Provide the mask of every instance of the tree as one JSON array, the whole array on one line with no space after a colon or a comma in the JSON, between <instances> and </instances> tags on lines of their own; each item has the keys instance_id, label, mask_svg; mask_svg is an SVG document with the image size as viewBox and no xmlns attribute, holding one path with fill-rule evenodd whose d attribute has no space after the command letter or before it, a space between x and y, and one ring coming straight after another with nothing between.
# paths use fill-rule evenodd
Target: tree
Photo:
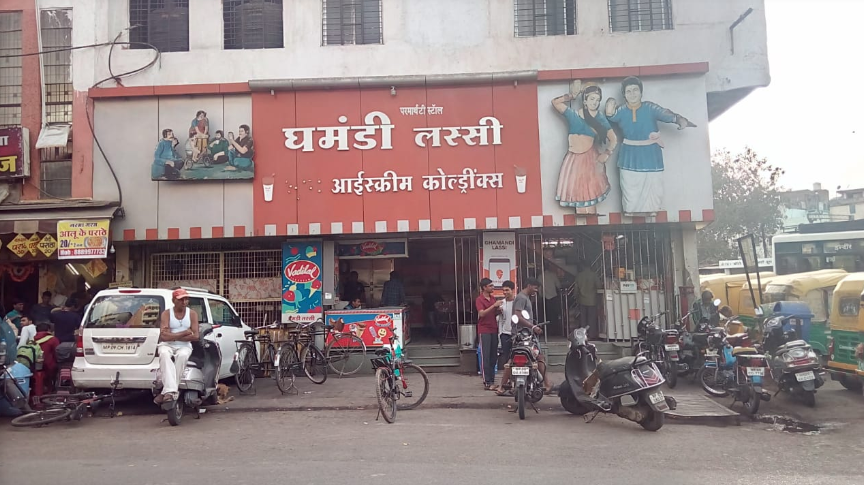
<instances>
[{"instance_id":1,"label":"tree","mask_svg":"<svg viewBox=\"0 0 864 485\"><path fill-rule=\"evenodd\" d=\"M763 256L770 256L770 238L782 228L784 213L780 200L778 179L785 171L768 163L765 158L761 158L748 146L743 152L733 157L728 150L717 151L712 157L712 175L715 221L698 233L698 251L700 264L714 264L723 259L739 259L736 238L751 233L756 237L757 244L762 246Z\"/></svg>"}]
</instances>

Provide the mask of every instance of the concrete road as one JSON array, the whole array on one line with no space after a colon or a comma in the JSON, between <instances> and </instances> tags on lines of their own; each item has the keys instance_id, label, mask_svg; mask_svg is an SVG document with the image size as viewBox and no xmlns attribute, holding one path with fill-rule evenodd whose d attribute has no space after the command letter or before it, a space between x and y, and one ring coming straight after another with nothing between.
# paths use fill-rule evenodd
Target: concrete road
<instances>
[{"instance_id":1,"label":"concrete road","mask_svg":"<svg viewBox=\"0 0 864 485\"><path fill-rule=\"evenodd\" d=\"M186 419L181 427L172 428L157 415L86 419L79 423L63 423L39 429L15 429L0 421L0 484L118 484L128 485L217 484L447 484L630 483L667 484L860 484L864 473L859 460L864 452L863 425L855 423L810 434L782 432L766 424L748 423L741 426L715 427L669 423L657 433L645 432L637 425L613 416L599 416L592 424L558 410L529 415L524 422L506 409L422 409L400 412L397 424L376 423L374 410L217 413L204 414L200 420Z\"/></svg>"}]
</instances>

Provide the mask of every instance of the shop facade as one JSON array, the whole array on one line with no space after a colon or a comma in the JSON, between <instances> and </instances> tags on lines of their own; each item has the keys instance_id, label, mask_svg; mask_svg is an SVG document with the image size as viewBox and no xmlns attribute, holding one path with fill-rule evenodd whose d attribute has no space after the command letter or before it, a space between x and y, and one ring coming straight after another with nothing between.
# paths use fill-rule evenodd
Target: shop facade
<instances>
[{"instance_id":1,"label":"shop facade","mask_svg":"<svg viewBox=\"0 0 864 485\"><path fill-rule=\"evenodd\" d=\"M539 314L556 319L548 334L561 337L576 324L581 311L573 282L582 261L598 276L596 302L601 339L628 342L640 317L688 306L696 277L695 230L712 219L704 65L687 65L652 71L651 76L603 78L530 72L502 73L482 79L400 83L395 79L370 79L353 87L325 79L306 89L286 89L283 83L252 82L229 93L192 96L138 96L132 101L113 92L94 92L96 133L108 157L122 152L121 185L134 187L130 208L113 232L118 251L116 278L143 286L204 288L228 297L248 324L258 326L304 314L322 317L325 310L343 307L340 295L352 271L366 286L364 305L377 307L391 271L399 273L405 289L405 339L430 343L429 311L437 312L443 339L465 349L473 347L476 317L473 303L480 278L548 281L554 272L560 288L556 298L537 297ZM583 107L580 96L562 114L550 101L582 86L626 104L621 94L625 79L645 91L645 104L665 117L648 140L629 143L620 126L646 114L622 105L602 119L620 119L596 145L597 152L612 152L604 164L593 159L601 189L593 204L582 207L568 199L568 188L579 184L566 170L574 144L568 117ZM634 176L622 183L621 153L632 147L658 147L660 164L636 190L649 190L656 207L626 207ZM284 280L291 257L284 252L293 243L300 253L314 245L317 286ZM251 140L251 164L219 159L220 137L242 132ZM194 135L204 113L211 149L197 157ZM150 137L118 138L111 133L121 120L127 130L157 134L156 147ZM161 147L172 146L178 174L167 170Z\"/></svg>"}]
</instances>

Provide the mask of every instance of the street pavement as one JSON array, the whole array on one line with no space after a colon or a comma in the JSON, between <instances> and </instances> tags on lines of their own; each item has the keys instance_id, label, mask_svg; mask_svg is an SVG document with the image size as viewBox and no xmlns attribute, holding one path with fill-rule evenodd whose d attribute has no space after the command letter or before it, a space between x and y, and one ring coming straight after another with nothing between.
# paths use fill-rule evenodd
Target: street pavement
<instances>
[{"instance_id":1,"label":"street pavement","mask_svg":"<svg viewBox=\"0 0 864 485\"><path fill-rule=\"evenodd\" d=\"M829 382L820 392L817 407L811 410L780 396L763 406L764 415L798 418L823 428L801 428L808 433L783 431L783 425L743 419L741 426L697 425L671 420L655 434L619 417L600 415L591 423L563 411L554 396L542 399L539 414L530 411L523 422L512 411L512 398L500 398L482 390L479 377L430 373L431 395L417 411L400 411L395 425L377 421L372 375L330 380L320 386L298 379L299 394L280 396L270 380L259 379L257 396L236 396L232 402L211 408L197 421L187 414L181 426L172 429L154 407L143 402L122 404L119 418L93 417L77 423L59 423L39 429L16 429L0 420L0 483L125 484L263 484L274 483L325 484L379 484L387 480L422 484L489 483L501 484L548 483L630 483L692 484L702 482L780 484L860 484L864 473L857 461L864 451L863 398ZM701 393L695 386L683 382L668 394Z\"/></svg>"}]
</instances>

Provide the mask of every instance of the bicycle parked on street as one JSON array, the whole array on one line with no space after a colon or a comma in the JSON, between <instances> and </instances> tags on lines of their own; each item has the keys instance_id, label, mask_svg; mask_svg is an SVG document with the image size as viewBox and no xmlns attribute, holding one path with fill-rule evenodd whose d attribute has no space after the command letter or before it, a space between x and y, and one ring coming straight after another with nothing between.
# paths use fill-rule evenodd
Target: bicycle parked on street
<instances>
[{"instance_id":1,"label":"bicycle parked on street","mask_svg":"<svg viewBox=\"0 0 864 485\"><path fill-rule=\"evenodd\" d=\"M260 334L258 328L243 332L247 340L236 341L237 349L232 366L238 366L231 371L235 373L235 380L241 393L245 393L253 388L255 379L257 373L264 374L269 372L276 381L278 389L284 394L293 386L294 379L292 375L289 382L280 379L281 374L277 366L277 352L270 336L266 334ZM277 329L285 325L278 322L274 323L263 328L272 329ZM260 359L256 347L256 343L259 347L263 345L264 349Z\"/></svg>"},{"instance_id":2,"label":"bicycle parked on street","mask_svg":"<svg viewBox=\"0 0 864 485\"><path fill-rule=\"evenodd\" d=\"M295 328L289 331L289 341L281 345L277 359L277 372L280 377L289 371L292 376L298 375L301 369L310 381L316 384L323 384L327 378L328 361L322 352L315 343L315 336L327 335L322 319L307 323L299 323L289 319L289 323L295 324ZM315 328L320 325L320 331Z\"/></svg>"},{"instance_id":3,"label":"bicycle parked on street","mask_svg":"<svg viewBox=\"0 0 864 485\"><path fill-rule=\"evenodd\" d=\"M327 333L325 339L329 340L325 346L325 356L330 370L341 377L358 373L363 366L367 349L363 340L353 332L344 330L345 322L331 320L333 324L323 324Z\"/></svg>"},{"instance_id":4,"label":"bicycle parked on street","mask_svg":"<svg viewBox=\"0 0 864 485\"><path fill-rule=\"evenodd\" d=\"M41 399L44 409L16 417L11 422L12 426L19 427L40 427L52 423L62 421L80 421L87 411L94 413L103 401L109 400L110 418L115 417L115 395L119 382L119 372L116 373L110 393L106 394L97 394L93 392L87 392L72 394L50 394L42 396Z\"/></svg>"},{"instance_id":5,"label":"bicycle parked on street","mask_svg":"<svg viewBox=\"0 0 864 485\"><path fill-rule=\"evenodd\" d=\"M403 355L397 355L394 344L396 336L390 335L390 348L382 348L375 352L376 357L371 359L373 367L376 371L376 395L380 414L388 424L395 422L397 410L408 410L417 408L428 397L429 387L428 374L419 366L414 364ZM419 392L418 397L413 396L415 391ZM422 381L422 389L418 382Z\"/></svg>"}]
</instances>

